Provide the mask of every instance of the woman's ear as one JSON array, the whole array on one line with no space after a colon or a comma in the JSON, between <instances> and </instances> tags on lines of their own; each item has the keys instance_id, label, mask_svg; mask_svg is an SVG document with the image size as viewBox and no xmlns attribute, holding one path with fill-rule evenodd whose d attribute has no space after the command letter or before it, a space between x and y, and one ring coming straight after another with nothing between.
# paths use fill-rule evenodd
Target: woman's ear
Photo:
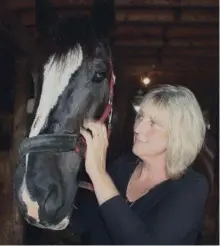
<instances>
[{"instance_id":1,"label":"woman's ear","mask_svg":"<svg viewBox=\"0 0 220 246\"><path fill-rule=\"evenodd\" d=\"M113 28L115 24L115 18L116 20L115 13L115 1L113 0L94 0L94 3L93 3L91 15L92 19L93 27L95 31L98 36L107 37L108 37L110 32Z\"/></svg>"}]
</instances>

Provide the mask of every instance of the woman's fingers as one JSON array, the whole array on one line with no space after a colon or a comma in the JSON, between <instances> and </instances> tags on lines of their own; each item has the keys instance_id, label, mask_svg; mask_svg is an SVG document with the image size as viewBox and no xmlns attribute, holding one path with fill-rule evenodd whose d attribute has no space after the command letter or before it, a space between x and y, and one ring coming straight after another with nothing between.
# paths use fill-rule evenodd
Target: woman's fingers
<instances>
[{"instance_id":1,"label":"woman's fingers","mask_svg":"<svg viewBox=\"0 0 220 246\"><path fill-rule=\"evenodd\" d=\"M104 124L103 123L90 121L91 122L86 122L83 126L88 129L92 132L92 136L95 137L102 137L105 141L108 140L106 128Z\"/></svg>"},{"instance_id":2,"label":"woman's fingers","mask_svg":"<svg viewBox=\"0 0 220 246\"><path fill-rule=\"evenodd\" d=\"M87 122L85 123L84 123L83 127L86 128L86 129L91 131L92 137L96 137L94 136L98 135L98 131L96 125L92 122Z\"/></svg>"},{"instance_id":3,"label":"woman's fingers","mask_svg":"<svg viewBox=\"0 0 220 246\"><path fill-rule=\"evenodd\" d=\"M86 141L87 146L86 155L86 159L85 163L86 171L90 176L91 177L93 173L95 173L100 170L105 170L106 152L108 144L108 140L107 133L105 125L99 122L95 122L91 121L85 123L81 129L80 127L80 132L85 139Z\"/></svg>"},{"instance_id":4,"label":"woman's fingers","mask_svg":"<svg viewBox=\"0 0 220 246\"><path fill-rule=\"evenodd\" d=\"M89 132L88 132L82 128L80 128L80 132L81 134L85 139L87 144L91 142L92 142L92 138L90 133L89 135Z\"/></svg>"}]
</instances>

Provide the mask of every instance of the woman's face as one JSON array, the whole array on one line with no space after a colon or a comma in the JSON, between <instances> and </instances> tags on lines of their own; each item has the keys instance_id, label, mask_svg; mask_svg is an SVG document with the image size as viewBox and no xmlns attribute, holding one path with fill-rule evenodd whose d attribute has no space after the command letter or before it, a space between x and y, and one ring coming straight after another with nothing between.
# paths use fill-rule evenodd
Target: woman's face
<instances>
[{"instance_id":1,"label":"woman's face","mask_svg":"<svg viewBox=\"0 0 220 246\"><path fill-rule=\"evenodd\" d=\"M167 112L158 108L151 103L144 102L140 107L140 110L137 116L134 126L134 132L133 153L141 158L150 156L152 157L161 155L165 153L167 149L168 141L168 124L169 120Z\"/></svg>"}]
</instances>

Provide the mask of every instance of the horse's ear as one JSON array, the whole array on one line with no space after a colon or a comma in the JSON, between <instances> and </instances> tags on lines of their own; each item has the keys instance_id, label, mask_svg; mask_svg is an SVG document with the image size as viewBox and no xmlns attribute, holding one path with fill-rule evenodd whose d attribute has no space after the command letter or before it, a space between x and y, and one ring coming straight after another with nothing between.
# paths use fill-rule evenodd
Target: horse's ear
<instances>
[{"instance_id":1,"label":"horse's ear","mask_svg":"<svg viewBox=\"0 0 220 246\"><path fill-rule=\"evenodd\" d=\"M35 0L35 19L37 30L40 36L44 38L49 39L53 38L53 34L52 30L53 30L56 24L59 20L59 17L57 13L53 4L48 0Z\"/></svg>"},{"instance_id":2,"label":"horse's ear","mask_svg":"<svg viewBox=\"0 0 220 246\"><path fill-rule=\"evenodd\" d=\"M115 1L113 0L94 0L94 2L92 8L92 12L91 17L92 15L92 20L93 26L97 34L103 36L108 36L109 32L113 29L115 22Z\"/></svg>"}]
</instances>

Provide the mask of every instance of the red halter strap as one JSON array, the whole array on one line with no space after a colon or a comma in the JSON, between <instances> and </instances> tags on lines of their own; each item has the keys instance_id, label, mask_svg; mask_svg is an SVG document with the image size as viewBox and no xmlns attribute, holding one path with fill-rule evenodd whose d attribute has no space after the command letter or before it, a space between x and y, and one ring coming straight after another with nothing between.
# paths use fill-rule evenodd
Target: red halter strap
<instances>
[{"instance_id":1,"label":"red halter strap","mask_svg":"<svg viewBox=\"0 0 220 246\"><path fill-rule=\"evenodd\" d=\"M114 86L115 80L115 76L113 72L112 70L110 84L109 99L108 103L102 116L100 119L100 122L104 123L108 116L108 123L107 127L108 131L108 137L109 137L111 132L111 128L112 112L113 112L112 105L114 93Z\"/></svg>"},{"instance_id":2,"label":"red halter strap","mask_svg":"<svg viewBox=\"0 0 220 246\"><path fill-rule=\"evenodd\" d=\"M103 124L108 117L108 123L107 127L108 133L108 138L109 138L111 131L111 125L112 115L113 111L112 106L114 91L115 76L112 69L111 75L110 86L109 94L109 98L108 103L103 114L100 119L100 123L101 121ZM93 192L94 190L93 186L91 183L84 181L79 181L78 186L78 187L89 190ZM82 148L86 146L86 143L83 137L81 136L80 135L79 141L79 145L77 144L74 150L75 152L79 153Z\"/></svg>"},{"instance_id":3,"label":"red halter strap","mask_svg":"<svg viewBox=\"0 0 220 246\"><path fill-rule=\"evenodd\" d=\"M115 76L112 69L111 73L111 77L109 91L109 97L108 104L107 104L105 109L99 121L103 123L105 122L108 117L108 123L107 127L108 133L108 137L110 136L111 130L111 125L112 115L113 109L112 111L112 106L114 91ZM79 138L77 142L75 149L74 147L74 152L78 153L81 157L82 156L85 150L86 143L83 137L81 136L79 136Z\"/></svg>"}]
</instances>

